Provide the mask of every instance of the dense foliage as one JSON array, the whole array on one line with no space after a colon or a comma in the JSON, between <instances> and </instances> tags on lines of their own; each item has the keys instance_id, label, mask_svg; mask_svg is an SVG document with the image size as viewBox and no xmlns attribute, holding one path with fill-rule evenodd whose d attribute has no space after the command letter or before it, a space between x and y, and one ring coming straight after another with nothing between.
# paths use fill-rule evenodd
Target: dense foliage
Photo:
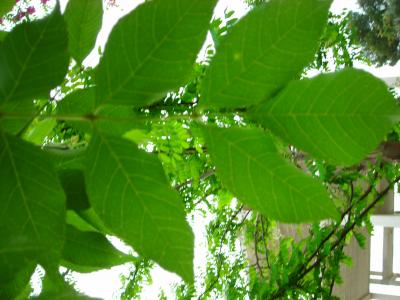
<instances>
[{"instance_id":1,"label":"dense foliage","mask_svg":"<svg viewBox=\"0 0 400 300\"><path fill-rule=\"evenodd\" d=\"M350 25L356 33L357 40L363 48L365 55L374 63L378 65L387 64L395 65L400 59L400 2L396 0L358 0L362 12L354 12L349 15L351 20Z\"/></svg>"},{"instance_id":2,"label":"dense foliage","mask_svg":"<svg viewBox=\"0 0 400 300\"><path fill-rule=\"evenodd\" d=\"M340 282L339 264L348 261L342 250L352 234L362 244L361 227L369 225L368 216L377 203L398 180L398 166L378 155L364 160L391 133L390 138L398 141L398 129L392 127L399 121L399 110L392 95L380 80L363 71L350 68L352 57L338 62L339 71L306 79L301 74L310 67L327 68L322 48L329 48L327 40L337 23L328 22L330 0L272 0L253 9L238 22L226 11L226 20L211 20L216 1L190 0L156 0L145 2L119 21L112 30L99 64L94 70L81 65L93 47L101 24L102 4L100 0L70 0L63 15L57 5L52 11L45 0L41 2L50 14L41 20L13 19L21 13L20 5L4 18L19 23L0 43L0 294L2 298L25 297L30 276L39 263L46 271L41 298L80 297L58 272L60 266L79 272L89 272L128 262L134 265L121 297L127 299L139 295L142 281L149 277L150 260L179 275L186 283L176 287L176 298L205 297L225 294L232 298L330 297L335 282ZM194 237L186 217L194 212L214 216L208 228L209 261L201 290L196 290L193 264ZM301 238L277 237L280 222L311 224ZM116 236L134 248L135 254L125 254L115 249L107 239L109 235ZM206 62L195 63L205 39L207 30L211 31L215 47L208 47ZM256 256L254 264L238 246L238 239ZM334 43L340 51L347 50L347 40L338 38ZM384 181L389 183L382 190L377 187ZM24 11L31 7L24 1Z\"/></svg>"}]
</instances>

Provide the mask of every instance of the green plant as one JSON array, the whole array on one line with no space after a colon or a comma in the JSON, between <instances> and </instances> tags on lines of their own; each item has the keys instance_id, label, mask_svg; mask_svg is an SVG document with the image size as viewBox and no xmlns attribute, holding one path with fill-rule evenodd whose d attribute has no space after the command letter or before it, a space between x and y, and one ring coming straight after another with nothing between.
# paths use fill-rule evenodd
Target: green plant
<instances>
[{"instance_id":1,"label":"green plant","mask_svg":"<svg viewBox=\"0 0 400 300\"><path fill-rule=\"evenodd\" d=\"M157 0L146 2L118 22L112 31L99 65L93 71L82 68L81 62L93 46L101 18L101 1L70 0L65 14L61 15L57 6L45 19L20 24L7 34L0 46L0 213L0 286L4 297L14 297L22 291L37 263L44 267L47 276L42 297L75 293L71 287L65 285L58 271L60 265L76 270L95 270L130 261L138 265L146 264L139 258L121 253L110 246L105 235L115 235L133 247L140 257L153 260L167 270L177 273L188 283L193 283L193 234L186 220L186 210L195 204L183 200L170 181L179 189L196 189L202 179L218 174L217 188L221 186L238 198L240 202L271 220L295 223L332 219L333 224L341 224L343 216L319 178L305 173L282 155L282 144L291 144L323 163L348 167L358 163L377 147L399 118L399 110L383 82L360 70L350 69L300 80L301 72L312 62L328 17L330 0L273 0L254 9L229 29L226 36L220 37L215 56L211 57L209 66L193 65L204 41L216 0ZM272 297L281 297L283 288L302 276L286 274L280 286L267 293ZM55 87L63 99L58 105L44 101ZM88 21L82 11L85 2L98 7ZM187 98L173 96L182 85ZM185 156L190 150L199 155L191 160ZM157 135L146 134L149 123ZM144 151L150 144L158 153L158 158L151 150ZM198 173L206 167L210 169L208 175ZM344 233L348 233L356 226L351 223ZM338 243L327 250L332 252L342 244ZM49 129L56 131L49 143ZM191 182L181 182L191 176Z\"/></svg>"}]
</instances>

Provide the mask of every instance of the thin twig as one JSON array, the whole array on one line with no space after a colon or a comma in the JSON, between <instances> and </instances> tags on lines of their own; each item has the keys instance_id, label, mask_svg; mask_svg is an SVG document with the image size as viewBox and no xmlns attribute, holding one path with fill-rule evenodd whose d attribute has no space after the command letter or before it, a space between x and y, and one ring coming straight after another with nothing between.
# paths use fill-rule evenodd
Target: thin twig
<instances>
[{"instance_id":1,"label":"thin twig","mask_svg":"<svg viewBox=\"0 0 400 300\"><path fill-rule=\"evenodd\" d=\"M222 260L221 258L223 243L228 232L233 223L234 220L240 212L244 207L244 205L241 205L237 211L231 216L225 229L221 238L218 254L218 260L217 273L216 277L213 281L203 292L197 299L199 300L214 288L219 279L222 265ZM250 209L245 215L242 220L237 226L241 226L244 222L248 216L250 212Z\"/></svg>"},{"instance_id":2,"label":"thin twig","mask_svg":"<svg viewBox=\"0 0 400 300\"><path fill-rule=\"evenodd\" d=\"M293 286L297 282L307 275L307 274L321 263L321 258L318 257L312 265L306 268L305 268L315 257L324 244L329 240L326 237L320 244L317 249L307 260L298 270L304 270L300 272L295 272L291 274L290 278L287 284L279 288L271 297L271 299L276 299L280 297L288 287ZM343 229L342 233L336 241L331 245L330 250L331 251L335 250L342 242L346 237L349 232L353 230L359 220L365 217L375 206L387 193L392 187L396 183L400 180L400 176L399 176L387 186L384 190L377 194L375 198L361 213L351 224L351 225ZM328 236L331 237L336 231L333 229ZM364 193L361 197L365 198L368 196ZM372 191L372 186L368 190Z\"/></svg>"},{"instance_id":3,"label":"thin twig","mask_svg":"<svg viewBox=\"0 0 400 300\"><path fill-rule=\"evenodd\" d=\"M264 278L264 276L260 263L258 253L258 226L260 222L259 215L257 215L256 222L255 230L254 235L254 248L256 261L256 265L261 277Z\"/></svg>"},{"instance_id":4,"label":"thin twig","mask_svg":"<svg viewBox=\"0 0 400 300\"><path fill-rule=\"evenodd\" d=\"M268 268L270 269L271 267L269 261L269 252L266 241L265 236L265 230L264 225L263 216L261 216L262 235L263 245L264 243L265 256Z\"/></svg>"}]
</instances>

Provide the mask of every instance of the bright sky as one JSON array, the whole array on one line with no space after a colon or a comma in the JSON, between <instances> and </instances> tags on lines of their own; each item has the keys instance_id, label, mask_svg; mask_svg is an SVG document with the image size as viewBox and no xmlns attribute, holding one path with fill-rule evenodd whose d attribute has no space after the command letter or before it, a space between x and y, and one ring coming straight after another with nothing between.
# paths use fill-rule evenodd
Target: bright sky
<instances>
[{"instance_id":1,"label":"bright sky","mask_svg":"<svg viewBox=\"0 0 400 300\"><path fill-rule=\"evenodd\" d=\"M121 287L120 274L128 275L129 271L126 265L123 265L107 270L89 274L74 274L78 289L90 296L105 299L117 299L117 293ZM119 7L113 7L105 11L103 22L103 27L99 34L96 47L91 54L85 61L85 64L93 66L98 63L98 54L97 50L99 46L103 49L108 36L113 26L119 18L133 9L138 5L144 2L143 0L117 0ZM196 240L195 269L198 271L204 270L206 262L205 225L210 221L198 216L194 216L194 221L191 222L195 234ZM146 287L141 299L157 299L161 287L165 289L171 283L175 283L179 282L178 276L165 271L158 267L153 272L154 283L150 287ZM246 13L247 9L242 0L220 0L215 10L215 16L223 16L224 9L235 10L235 17L241 17ZM394 67L371 68L363 65L357 65L356 67L365 69L379 77L385 77L400 76L400 66L399 64ZM353 10L357 10L356 0L335 0L331 10L335 13L339 13L345 8ZM116 245L126 252L127 248L117 242ZM67 0L61 0L62 9L64 10Z\"/></svg>"}]
</instances>

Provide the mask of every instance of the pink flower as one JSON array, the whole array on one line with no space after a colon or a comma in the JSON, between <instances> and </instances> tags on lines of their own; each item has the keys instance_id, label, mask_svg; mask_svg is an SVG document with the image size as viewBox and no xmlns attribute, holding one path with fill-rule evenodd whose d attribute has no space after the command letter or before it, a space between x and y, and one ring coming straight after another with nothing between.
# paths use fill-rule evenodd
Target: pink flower
<instances>
[{"instance_id":1,"label":"pink flower","mask_svg":"<svg viewBox=\"0 0 400 300\"><path fill-rule=\"evenodd\" d=\"M35 7L31 6L30 5L27 9L27 13L30 14L36 13L35 12Z\"/></svg>"},{"instance_id":2,"label":"pink flower","mask_svg":"<svg viewBox=\"0 0 400 300\"><path fill-rule=\"evenodd\" d=\"M42 5L43 4L46 4L49 0L41 0Z\"/></svg>"},{"instance_id":3,"label":"pink flower","mask_svg":"<svg viewBox=\"0 0 400 300\"><path fill-rule=\"evenodd\" d=\"M2 18L0 18L0 25L3 25L4 19Z\"/></svg>"}]
</instances>

